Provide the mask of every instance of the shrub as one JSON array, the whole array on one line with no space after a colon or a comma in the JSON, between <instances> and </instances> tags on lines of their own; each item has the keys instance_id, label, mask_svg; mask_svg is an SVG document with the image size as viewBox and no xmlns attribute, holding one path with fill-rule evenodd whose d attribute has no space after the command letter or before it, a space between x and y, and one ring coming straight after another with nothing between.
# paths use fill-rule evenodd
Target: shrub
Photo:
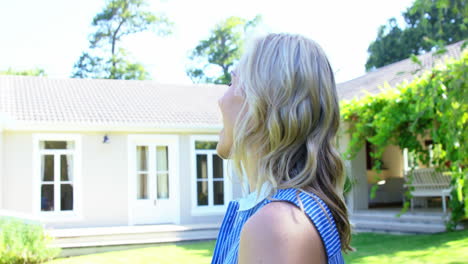
<instances>
[{"instance_id":1,"label":"shrub","mask_svg":"<svg viewBox=\"0 0 468 264\"><path fill-rule=\"evenodd\" d=\"M58 248L52 248L48 246L51 239L45 234L42 226L38 224L26 222L12 218L0 218L0 264L29 264L42 263L50 260L57 256L60 251Z\"/></svg>"}]
</instances>

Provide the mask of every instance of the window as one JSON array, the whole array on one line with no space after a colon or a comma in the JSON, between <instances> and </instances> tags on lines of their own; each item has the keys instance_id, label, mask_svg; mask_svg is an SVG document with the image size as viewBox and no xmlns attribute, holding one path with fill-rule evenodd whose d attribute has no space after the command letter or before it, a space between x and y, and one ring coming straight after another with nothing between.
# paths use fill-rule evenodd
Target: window
<instances>
[{"instance_id":1,"label":"window","mask_svg":"<svg viewBox=\"0 0 468 264\"><path fill-rule=\"evenodd\" d=\"M191 155L191 149L189 144L184 145L189 151L186 150L182 156L187 158L183 160L179 154L179 135L161 134L137 134L130 134L127 136L128 180L128 190L127 194L128 202L128 222L130 225L143 224L153 224L180 223L180 200L191 201L191 191L182 188L191 188L191 177L190 173L179 173L179 162L183 162L187 171L191 168L189 160ZM179 184L179 178L186 176L186 180Z\"/></svg>"},{"instance_id":2,"label":"window","mask_svg":"<svg viewBox=\"0 0 468 264\"><path fill-rule=\"evenodd\" d=\"M433 166L439 161L443 158L443 151L442 146L443 145L434 143L433 140L425 140L425 146L429 153L429 161L428 165L429 167Z\"/></svg>"},{"instance_id":3,"label":"window","mask_svg":"<svg viewBox=\"0 0 468 264\"><path fill-rule=\"evenodd\" d=\"M74 183L75 171L74 167L75 149L75 141L61 141L41 140L39 144L40 170L40 211L45 212L52 212L73 211L74 209L75 192Z\"/></svg>"},{"instance_id":4,"label":"window","mask_svg":"<svg viewBox=\"0 0 468 264\"><path fill-rule=\"evenodd\" d=\"M193 155L194 163L194 188L192 189L194 193L194 208L199 212L204 210L212 212L217 209L221 209L220 212L224 209L228 199L230 199L230 186L226 180L225 175L226 165L224 160L218 156L216 150L217 142L217 138L208 136L206 137L199 136L192 140L192 146L194 150Z\"/></svg>"},{"instance_id":5,"label":"window","mask_svg":"<svg viewBox=\"0 0 468 264\"><path fill-rule=\"evenodd\" d=\"M152 199L150 196L155 196L159 199L169 199L169 183L168 146L159 146L139 145L136 146L137 182L137 199L141 200ZM150 169L149 160L150 162L150 157L155 157L155 169L154 174ZM150 195L150 194L154 187L156 191L156 194ZM151 181L152 177L156 177L156 181Z\"/></svg>"},{"instance_id":6,"label":"window","mask_svg":"<svg viewBox=\"0 0 468 264\"><path fill-rule=\"evenodd\" d=\"M148 160L148 147L146 146L137 146L137 199L148 199L148 174L149 174L147 162Z\"/></svg>"},{"instance_id":7,"label":"window","mask_svg":"<svg viewBox=\"0 0 468 264\"><path fill-rule=\"evenodd\" d=\"M367 170L372 170L373 166L374 166L375 160L371 155L371 152L374 152L374 148L372 144L368 141L366 140L365 144L366 158L366 166Z\"/></svg>"},{"instance_id":8,"label":"window","mask_svg":"<svg viewBox=\"0 0 468 264\"><path fill-rule=\"evenodd\" d=\"M414 151L409 151L406 147L403 151L404 167L404 169L405 173L413 168L416 169L420 168L419 167L419 164L418 164L416 155Z\"/></svg>"},{"instance_id":9,"label":"window","mask_svg":"<svg viewBox=\"0 0 468 264\"><path fill-rule=\"evenodd\" d=\"M31 201L34 213L40 217L46 222L57 222L78 221L82 220L82 210L81 169L81 135L68 133L35 133L32 135L33 151L33 172L32 177L33 187L32 199Z\"/></svg>"}]
</instances>

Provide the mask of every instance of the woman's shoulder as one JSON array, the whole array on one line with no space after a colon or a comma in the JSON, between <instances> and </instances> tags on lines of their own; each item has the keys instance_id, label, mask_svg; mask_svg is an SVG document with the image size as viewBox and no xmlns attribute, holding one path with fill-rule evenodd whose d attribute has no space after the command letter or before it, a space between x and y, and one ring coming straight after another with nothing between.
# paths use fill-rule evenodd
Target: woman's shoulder
<instances>
[{"instance_id":1,"label":"woman's shoulder","mask_svg":"<svg viewBox=\"0 0 468 264\"><path fill-rule=\"evenodd\" d=\"M265 200L265 205L274 204L279 201L287 203L296 208L305 216L310 220L309 222L318 233L322 239L328 256L330 257L341 251L341 242L337 227L330 209L324 201L316 194L312 192L294 188L288 189L280 189L269 199Z\"/></svg>"},{"instance_id":2,"label":"woman's shoulder","mask_svg":"<svg viewBox=\"0 0 468 264\"><path fill-rule=\"evenodd\" d=\"M245 223L241 234L239 263L248 263L252 262L256 263L262 261L266 263L302 263L314 258L323 260L316 263L323 263L325 259L325 251L321 240L320 235L308 218L299 207L285 201L276 201L265 205L261 208ZM321 259L316 257L321 255Z\"/></svg>"},{"instance_id":3,"label":"woman's shoulder","mask_svg":"<svg viewBox=\"0 0 468 264\"><path fill-rule=\"evenodd\" d=\"M321 222L322 218L326 218L328 221L328 225L335 226L331 212L327 205L319 196L312 192L310 192L300 189L292 188L287 189L281 189L276 192L270 199L266 199L264 203L267 204L277 201L282 201L290 203L298 207L307 214L316 225L316 221Z\"/></svg>"}]
</instances>

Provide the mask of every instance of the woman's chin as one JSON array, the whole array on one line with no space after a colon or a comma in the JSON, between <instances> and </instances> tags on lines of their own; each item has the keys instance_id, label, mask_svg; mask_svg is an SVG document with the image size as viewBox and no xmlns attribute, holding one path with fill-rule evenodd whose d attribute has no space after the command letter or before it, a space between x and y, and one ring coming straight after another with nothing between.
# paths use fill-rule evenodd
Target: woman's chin
<instances>
[{"instance_id":1,"label":"woman's chin","mask_svg":"<svg viewBox=\"0 0 468 264\"><path fill-rule=\"evenodd\" d=\"M226 159L226 154L222 146L221 144L220 146L221 141L219 141L217 145L216 152L217 150L217 155L224 159Z\"/></svg>"},{"instance_id":2,"label":"woman's chin","mask_svg":"<svg viewBox=\"0 0 468 264\"><path fill-rule=\"evenodd\" d=\"M227 150L226 152L226 148L223 145L221 140L220 140L217 145L216 151L217 151L218 156L219 156L224 159L228 159L228 154L229 154Z\"/></svg>"},{"instance_id":3,"label":"woman's chin","mask_svg":"<svg viewBox=\"0 0 468 264\"><path fill-rule=\"evenodd\" d=\"M225 146L224 129L222 129L219 134L219 139L216 150L218 155L219 156L224 159L228 159L230 148Z\"/></svg>"}]
</instances>

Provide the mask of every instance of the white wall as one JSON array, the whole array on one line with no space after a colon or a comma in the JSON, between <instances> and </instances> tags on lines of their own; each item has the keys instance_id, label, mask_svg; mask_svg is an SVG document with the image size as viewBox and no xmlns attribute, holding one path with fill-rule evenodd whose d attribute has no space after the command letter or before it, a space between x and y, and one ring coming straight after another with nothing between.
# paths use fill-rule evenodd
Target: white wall
<instances>
[{"instance_id":1,"label":"white wall","mask_svg":"<svg viewBox=\"0 0 468 264\"><path fill-rule=\"evenodd\" d=\"M371 184L377 183L378 179L395 178L403 178L403 151L398 146L390 145L385 148L382 158L384 164L385 170L384 168L378 176L375 170L367 170L368 183Z\"/></svg>"},{"instance_id":2,"label":"white wall","mask_svg":"<svg viewBox=\"0 0 468 264\"><path fill-rule=\"evenodd\" d=\"M345 161L345 172L347 176L355 182L350 192L347 196L347 205L350 212L357 210L367 209L369 200L367 179L366 162L365 148L362 148L358 153L354 159L349 161ZM342 123L338 135L338 148L340 153L344 153L348 146L350 140L350 136L345 132L348 127L346 123Z\"/></svg>"},{"instance_id":3,"label":"white wall","mask_svg":"<svg viewBox=\"0 0 468 264\"><path fill-rule=\"evenodd\" d=\"M112 144L102 144L103 133L84 133L82 137L82 166L81 175L74 175L82 178L82 220L63 221L47 224L48 226L59 227L97 226L114 225L127 225L127 175L126 134L112 135ZM32 132L4 132L4 175L4 209L30 214L33 214L33 198L34 188L40 188L33 185L33 152L32 148L33 140Z\"/></svg>"},{"instance_id":4,"label":"white wall","mask_svg":"<svg viewBox=\"0 0 468 264\"><path fill-rule=\"evenodd\" d=\"M81 177L82 191L82 219L77 220L49 222L46 226L59 228L68 227L115 226L128 224L128 157L127 150L128 144L127 137L130 132L108 133L110 143L102 144L104 133L96 132L69 132L81 135L82 163L81 175L75 177ZM3 208L9 210L30 214L33 214L33 192L38 186L33 186L33 134L39 133L3 131L3 139L0 135L0 151L2 142L4 153L3 158ZM180 177L178 189L180 197L180 208L181 224L204 223L221 223L225 211L214 215L192 216L192 179L190 134L180 134L179 139L179 151L180 155L178 160ZM233 198L238 198L241 194L240 185L233 184Z\"/></svg>"},{"instance_id":5,"label":"white wall","mask_svg":"<svg viewBox=\"0 0 468 264\"><path fill-rule=\"evenodd\" d=\"M32 134L29 132L17 132L13 133L8 131L3 131L3 149L4 153L3 160L3 188L4 192L3 197L3 209L29 214L33 213L32 201L33 185L32 181L33 165Z\"/></svg>"},{"instance_id":6,"label":"white wall","mask_svg":"<svg viewBox=\"0 0 468 264\"><path fill-rule=\"evenodd\" d=\"M104 135L104 133L84 133L82 140L83 159L82 164L83 207L84 225L102 226L109 225L127 225L128 221L128 180L127 173L128 169L127 142L127 133L109 134L110 142L106 144L102 143Z\"/></svg>"},{"instance_id":7,"label":"white wall","mask_svg":"<svg viewBox=\"0 0 468 264\"><path fill-rule=\"evenodd\" d=\"M403 150L401 150L398 146L392 145L388 145L390 146L387 146L383 154L383 155L382 159L385 165L388 169L388 177L403 177Z\"/></svg>"}]
</instances>

